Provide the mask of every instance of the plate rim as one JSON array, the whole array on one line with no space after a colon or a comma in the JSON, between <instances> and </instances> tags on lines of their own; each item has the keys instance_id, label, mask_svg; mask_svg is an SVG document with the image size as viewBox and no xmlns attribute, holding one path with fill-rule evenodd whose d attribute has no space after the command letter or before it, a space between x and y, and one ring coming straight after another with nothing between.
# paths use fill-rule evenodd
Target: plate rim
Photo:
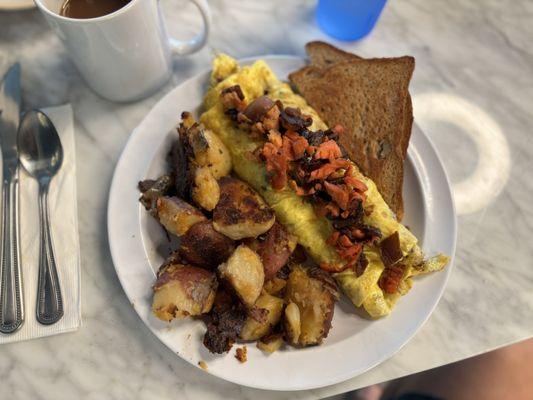
<instances>
[{"instance_id":1,"label":"plate rim","mask_svg":"<svg viewBox=\"0 0 533 400\"><path fill-rule=\"evenodd\" d=\"M445 184L440 188L445 190L452 217L449 228L451 241L450 263L446 268L444 280L439 290L438 295L433 298L433 303L429 311L407 338L392 351L385 354L376 361L362 370L352 371L340 374L330 381L312 384L286 386L277 384L267 385L250 384L236 379L232 379L209 370L205 371L211 375L244 386L266 390L286 391L307 390L333 385L362 374L389 359L407 344L419 331L433 313L441 299L448 282L454 266L457 237L457 217L450 182L443 165L442 161L431 140L415 123L412 128L419 131L418 140L422 141L421 145L427 146L430 154L438 170L436 172L441 174ZM113 229L112 209L114 194L119 191L117 179L119 168L124 161L129 147L141 132L139 128L143 126L152 114L156 113L158 105L165 102L176 90L197 80L211 70L210 67L201 70L176 86L155 103L133 130L125 145L115 166L109 192L107 212L107 222L108 242L114 269L124 292L130 301L134 296L130 295L128 285L124 280L117 267L118 258L117 251L112 239ZM289 55L264 55L238 59L239 63L249 63L259 59L267 61L290 60L307 62L306 58ZM172 351L174 350L166 340L157 333L143 317L134 305L133 307L139 318L162 343ZM411 161L417 179L420 183L420 173L415 166L417 162ZM192 361L178 353L181 359L198 368ZM413 158L412 154L408 151L408 157ZM424 201L424 209L428 208ZM425 190L422 184L420 189ZM145 164L144 169L149 167Z\"/></svg>"}]
</instances>

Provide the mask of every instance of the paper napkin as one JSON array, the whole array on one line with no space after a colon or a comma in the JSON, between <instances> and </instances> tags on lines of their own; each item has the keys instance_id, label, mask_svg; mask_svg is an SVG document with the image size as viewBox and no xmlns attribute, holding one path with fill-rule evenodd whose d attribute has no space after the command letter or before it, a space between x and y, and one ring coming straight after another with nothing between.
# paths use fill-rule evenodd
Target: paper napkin
<instances>
[{"instance_id":1,"label":"paper napkin","mask_svg":"<svg viewBox=\"0 0 533 400\"><path fill-rule=\"evenodd\" d=\"M75 146L72 109L70 104L58 107L43 109L53 122L61 139L64 156L61 168L51 181L49 196L50 218L58 272L64 304L64 315L58 323L47 326L39 324L36 319L36 298L38 278L39 238L38 193L38 183L20 166L19 204L20 214L20 244L25 310L25 322L16 333L7 335L0 333L0 344L26 340L78 330L81 323L80 274L80 256L77 209Z\"/></svg>"}]
</instances>

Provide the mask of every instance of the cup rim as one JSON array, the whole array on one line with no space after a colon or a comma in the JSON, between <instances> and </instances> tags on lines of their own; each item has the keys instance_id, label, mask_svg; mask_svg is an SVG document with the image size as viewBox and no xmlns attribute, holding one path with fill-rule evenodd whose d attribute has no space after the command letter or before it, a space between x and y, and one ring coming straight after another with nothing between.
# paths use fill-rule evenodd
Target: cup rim
<instances>
[{"instance_id":1,"label":"cup rim","mask_svg":"<svg viewBox=\"0 0 533 400\"><path fill-rule=\"evenodd\" d=\"M91 18L72 18L63 16L55 12L51 11L48 7L43 4L43 0L33 0L39 9L50 16L65 22L74 23L86 23L99 22L111 19L125 12L130 8L137 2L142 0L130 0L128 4L117 10L111 13L102 16Z\"/></svg>"}]
</instances>

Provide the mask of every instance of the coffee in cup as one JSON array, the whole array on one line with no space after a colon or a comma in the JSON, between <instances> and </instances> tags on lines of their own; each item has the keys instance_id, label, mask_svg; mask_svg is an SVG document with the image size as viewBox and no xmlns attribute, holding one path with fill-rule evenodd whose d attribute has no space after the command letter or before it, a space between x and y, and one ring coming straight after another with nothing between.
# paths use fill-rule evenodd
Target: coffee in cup
<instances>
[{"instance_id":1,"label":"coffee in cup","mask_svg":"<svg viewBox=\"0 0 533 400\"><path fill-rule=\"evenodd\" d=\"M110 14L120 9L130 2L130 0L65 0L62 5L60 11L60 15L70 18L82 19L95 18Z\"/></svg>"}]
</instances>

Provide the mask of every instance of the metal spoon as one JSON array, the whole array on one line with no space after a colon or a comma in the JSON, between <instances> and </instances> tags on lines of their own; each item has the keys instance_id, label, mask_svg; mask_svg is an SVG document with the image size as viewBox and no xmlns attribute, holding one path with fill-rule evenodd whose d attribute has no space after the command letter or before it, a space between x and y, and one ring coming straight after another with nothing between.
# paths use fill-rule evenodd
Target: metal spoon
<instances>
[{"instance_id":1,"label":"metal spoon","mask_svg":"<svg viewBox=\"0 0 533 400\"><path fill-rule=\"evenodd\" d=\"M26 112L21 122L18 133L18 149L20 161L26 171L38 181L39 185L40 246L38 287L37 300L37 320L42 324L48 325L53 324L62 318L64 312L60 285L57 270L49 219L48 192L50 182L61 166L63 158L63 152L60 140L54 125L46 115L40 111L35 110Z\"/></svg>"}]
</instances>

